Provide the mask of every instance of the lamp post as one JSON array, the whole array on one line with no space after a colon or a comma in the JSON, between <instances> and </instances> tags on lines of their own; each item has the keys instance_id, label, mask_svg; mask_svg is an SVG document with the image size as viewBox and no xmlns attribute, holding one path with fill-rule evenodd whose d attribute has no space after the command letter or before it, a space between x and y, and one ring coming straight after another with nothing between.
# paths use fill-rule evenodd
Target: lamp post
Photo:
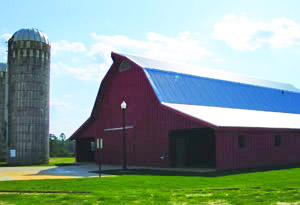
<instances>
[{"instance_id":1,"label":"lamp post","mask_svg":"<svg viewBox=\"0 0 300 205\"><path fill-rule=\"evenodd\" d=\"M123 141L122 139L123 143L123 170L126 170L127 168L127 160L126 153L127 155L126 148L126 135L125 120L125 114L127 105L125 101L124 100L121 104L122 113L123 123Z\"/></svg>"},{"instance_id":2,"label":"lamp post","mask_svg":"<svg viewBox=\"0 0 300 205\"><path fill-rule=\"evenodd\" d=\"M97 142L96 147L98 151L98 155L99 167L99 177L101 177L101 156L100 152L101 154L101 150L103 147L103 140L101 138L97 138L96 142L96 144Z\"/></svg>"}]
</instances>

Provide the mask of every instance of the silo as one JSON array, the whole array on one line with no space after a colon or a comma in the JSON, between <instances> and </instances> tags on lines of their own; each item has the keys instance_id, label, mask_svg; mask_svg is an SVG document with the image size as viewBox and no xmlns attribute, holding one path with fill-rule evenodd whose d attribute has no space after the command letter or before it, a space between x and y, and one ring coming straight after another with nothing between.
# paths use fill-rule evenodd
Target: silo
<instances>
[{"instance_id":1,"label":"silo","mask_svg":"<svg viewBox=\"0 0 300 205\"><path fill-rule=\"evenodd\" d=\"M6 111L7 105L6 107L7 88L7 64L3 63L0 63L0 161L5 161L6 159L7 148L6 145L7 134L6 130L7 126Z\"/></svg>"},{"instance_id":2,"label":"silo","mask_svg":"<svg viewBox=\"0 0 300 205\"><path fill-rule=\"evenodd\" d=\"M40 31L32 28L33 29L22 29L14 33L8 42L8 83L9 87L8 94L8 155L7 162L10 164L29 164L48 163L49 157L49 142L48 138L49 132L49 92L50 70L50 44L46 35Z\"/></svg>"}]
</instances>

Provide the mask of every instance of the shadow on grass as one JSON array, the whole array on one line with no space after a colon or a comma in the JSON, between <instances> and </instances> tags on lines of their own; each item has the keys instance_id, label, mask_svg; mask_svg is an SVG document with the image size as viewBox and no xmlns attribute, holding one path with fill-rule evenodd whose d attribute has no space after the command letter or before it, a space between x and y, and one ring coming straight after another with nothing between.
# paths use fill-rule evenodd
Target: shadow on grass
<instances>
[{"instance_id":1,"label":"shadow on grass","mask_svg":"<svg viewBox=\"0 0 300 205\"><path fill-rule=\"evenodd\" d=\"M233 170L221 171L207 172L203 173L199 172L180 171L164 170L142 169L130 169L124 170L122 169L106 170L100 172L104 174L117 175L138 175L159 176L189 176L194 177L198 176L209 177L219 177L233 175L241 174L245 174L257 172L265 172L277 170L291 169L296 168L300 168L300 164L296 164L298 165L278 166L274 167L262 167L253 169L243 169ZM100 173L97 171L89 171L92 173Z\"/></svg>"}]
</instances>

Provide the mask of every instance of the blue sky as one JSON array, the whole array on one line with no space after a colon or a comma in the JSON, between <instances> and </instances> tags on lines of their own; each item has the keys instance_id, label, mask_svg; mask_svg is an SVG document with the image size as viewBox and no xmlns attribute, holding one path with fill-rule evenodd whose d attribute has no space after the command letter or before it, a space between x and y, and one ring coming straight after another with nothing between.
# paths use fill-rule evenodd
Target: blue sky
<instances>
[{"instance_id":1,"label":"blue sky","mask_svg":"<svg viewBox=\"0 0 300 205\"><path fill-rule=\"evenodd\" d=\"M1 2L0 23L0 62L6 62L6 46L5 41L16 31L22 28L35 27L46 33L52 45L51 71L50 110L50 132L58 135L63 132L69 137L89 116L102 78L108 70L111 63L110 51L122 52L191 64L247 75L259 78L288 83L300 88L300 57L300 2L296 0L254 0L248 1L238 0L216 1L184 0L145 0L111 1L97 0L75 1L60 0L38 1L31 0L21 1L11 0Z\"/></svg>"}]
</instances>

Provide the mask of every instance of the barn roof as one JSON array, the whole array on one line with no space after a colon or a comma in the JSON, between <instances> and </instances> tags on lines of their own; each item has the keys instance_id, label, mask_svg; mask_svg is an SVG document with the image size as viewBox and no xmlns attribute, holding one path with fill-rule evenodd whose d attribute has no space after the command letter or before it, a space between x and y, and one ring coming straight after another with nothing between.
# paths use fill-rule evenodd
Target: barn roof
<instances>
[{"instance_id":1,"label":"barn roof","mask_svg":"<svg viewBox=\"0 0 300 205\"><path fill-rule=\"evenodd\" d=\"M155 69L156 70L175 72L179 74L186 74L194 76L203 77L228 81L246 84L254 85L271 88L291 91L300 93L300 89L297 88L290 84L271 81L255 78L243 75L232 73L226 72L219 70L208 68L190 65L163 61L144 57L131 55L127 54L117 54L125 57L129 59L143 68Z\"/></svg>"},{"instance_id":2,"label":"barn roof","mask_svg":"<svg viewBox=\"0 0 300 205\"><path fill-rule=\"evenodd\" d=\"M175 64L147 58L124 54L117 54L125 57L140 66L144 71L157 97L162 104L172 109L217 126L224 127L251 127L300 129L300 90L292 85L253 78L231 73L204 68L185 65Z\"/></svg>"},{"instance_id":3,"label":"barn roof","mask_svg":"<svg viewBox=\"0 0 300 205\"><path fill-rule=\"evenodd\" d=\"M236 127L259 128L271 128L294 129L300 129L300 115L298 114L271 112L251 110L241 109L237 109L218 107L207 106L191 105L181 104L165 103L161 103L164 105L177 111L210 124L216 127Z\"/></svg>"}]
</instances>

